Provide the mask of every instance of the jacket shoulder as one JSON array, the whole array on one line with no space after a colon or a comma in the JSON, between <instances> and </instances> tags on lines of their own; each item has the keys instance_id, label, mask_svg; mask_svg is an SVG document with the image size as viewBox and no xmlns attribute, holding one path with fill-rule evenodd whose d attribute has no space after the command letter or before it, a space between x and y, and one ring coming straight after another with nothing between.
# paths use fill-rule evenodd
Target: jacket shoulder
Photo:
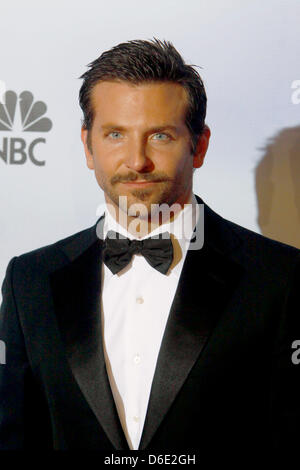
<instances>
[{"instance_id":1,"label":"jacket shoulder","mask_svg":"<svg viewBox=\"0 0 300 470\"><path fill-rule=\"evenodd\" d=\"M234 232L240 238L246 243L249 249L256 247L259 249L266 250L272 253L280 253L293 256L297 256L300 254L300 250L296 247L287 244L270 238L239 225L229 220L223 219Z\"/></svg>"},{"instance_id":2,"label":"jacket shoulder","mask_svg":"<svg viewBox=\"0 0 300 470\"><path fill-rule=\"evenodd\" d=\"M207 243L211 237L212 244L218 249L224 253L226 253L245 267L249 271L252 267L256 272L273 274L277 277L286 277L288 273L293 271L296 264L300 265L300 250L297 248L279 241L274 240L222 217L206 205L206 212L205 225L208 225L207 232Z\"/></svg>"},{"instance_id":3,"label":"jacket shoulder","mask_svg":"<svg viewBox=\"0 0 300 470\"><path fill-rule=\"evenodd\" d=\"M231 221L226 220L226 223L230 229L241 241L241 251L238 250L239 255L237 255L248 272L258 273L261 279L267 279L271 282L284 287L300 268L300 250L292 246L269 238L237 224Z\"/></svg>"},{"instance_id":4,"label":"jacket shoulder","mask_svg":"<svg viewBox=\"0 0 300 470\"><path fill-rule=\"evenodd\" d=\"M22 270L26 269L27 273L29 269L38 271L43 270L51 271L56 269L68 262L68 257L65 250L66 247L78 247L78 250L84 251L92 242L96 240L96 225L82 230L66 237L55 242L35 249L24 253L15 257L15 265Z\"/></svg>"},{"instance_id":5,"label":"jacket shoulder","mask_svg":"<svg viewBox=\"0 0 300 470\"><path fill-rule=\"evenodd\" d=\"M293 246L272 239L229 220L223 217L206 204L199 196L196 196L197 202L204 204L204 215L205 235L209 244L209 238L215 246L221 248L225 251L232 251L240 248L244 253L255 258L258 257L279 256L297 258L300 254L300 250Z\"/></svg>"}]
</instances>

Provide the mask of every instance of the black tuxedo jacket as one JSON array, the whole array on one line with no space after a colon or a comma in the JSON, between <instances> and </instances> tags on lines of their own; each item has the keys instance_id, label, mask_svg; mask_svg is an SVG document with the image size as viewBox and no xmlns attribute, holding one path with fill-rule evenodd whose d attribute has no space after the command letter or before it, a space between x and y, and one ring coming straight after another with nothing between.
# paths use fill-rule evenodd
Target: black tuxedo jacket
<instances>
[{"instance_id":1,"label":"black tuxedo jacket","mask_svg":"<svg viewBox=\"0 0 300 470\"><path fill-rule=\"evenodd\" d=\"M252 232L220 217L204 204L205 235L203 249L188 252L169 316L157 362L144 428L139 449L151 451L198 451L202 456L214 452L240 453L245 456L265 450L274 452L289 451L298 446L300 414L300 366L292 362L292 343L300 338L299 290L300 286L300 251ZM111 391L105 365L102 342L100 306L102 240L97 237L95 225L56 243L13 258L9 263L2 289L3 299L0 318L0 339L6 343L6 364L0 365L0 449L32 449L103 450L109 452L129 449L121 427Z\"/></svg>"}]
</instances>

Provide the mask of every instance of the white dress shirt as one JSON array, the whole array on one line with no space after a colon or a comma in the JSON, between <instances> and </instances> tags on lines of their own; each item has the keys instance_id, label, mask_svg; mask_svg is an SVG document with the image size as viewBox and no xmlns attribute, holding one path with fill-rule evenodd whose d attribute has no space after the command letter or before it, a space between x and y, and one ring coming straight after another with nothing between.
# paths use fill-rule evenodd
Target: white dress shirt
<instances>
[{"instance_id":1,"label":"white dress shirt","mask_svg":"<svg viewBox=\"0 0 300 470\"><path fill-rule=\"evenodd\" d=\"M156 364L167 320L174 297L192 233L199 216L195 197L193 193L190 202L177 215L172 222L161 225L140 240L166 231L170 232L174 251L174 259L166 275L161 273L151 266L141 254L134 254L129 265L114 275L104 263L102 267L102 330L105 360L110 384L122 427L130 448L134 450L138 449L142 433ZM105 239L108 230L113 230L131 239L135 238L113 218L106 205L103 233Z\"/></svg>"}]
</instances>

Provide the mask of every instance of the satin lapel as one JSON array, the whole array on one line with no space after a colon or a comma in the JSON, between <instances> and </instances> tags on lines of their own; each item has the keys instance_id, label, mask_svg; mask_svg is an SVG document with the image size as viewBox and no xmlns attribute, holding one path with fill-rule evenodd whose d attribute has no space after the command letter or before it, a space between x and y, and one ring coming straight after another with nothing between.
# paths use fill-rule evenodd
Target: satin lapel
<instances>
[{"instance_id":1,"label":"satin lapel","mask_svg":"<svg viewBox=\"0 0 300 470\"><path fill-rule=\"evenodd\" d=\"M241 275L243 268L224 253L240 243L232 235L226 237L226 227L219 232L221 218L205 205L205 239L203 248L199 250L188 251L172 306L170 312L158 359L152 386L145 423L139 449L143 449L147 447L173 402L195 363L199 359L213 329L224 309ZM202 201L197 196L198 202Z\"/></svg>"},{"instance_id":2,"label":"satin lapel","mask_svg":"<svg viewBox=\"0 0 300 470\"><path fill-rule=\"evenodd\" d=\"M101 327L101 304L100 300L101 288L101 253L102 241L96 235L96 229L94 225L88 240L75 240L63 248L70 259L69 263L61 269L52 273L51 280L55 309L60 329L66 348L67 358L74 376L84 396L110 440L116 449L128 449L128 445L119 420L107 375L103 350Z\"/></svg>"}]
</instances>

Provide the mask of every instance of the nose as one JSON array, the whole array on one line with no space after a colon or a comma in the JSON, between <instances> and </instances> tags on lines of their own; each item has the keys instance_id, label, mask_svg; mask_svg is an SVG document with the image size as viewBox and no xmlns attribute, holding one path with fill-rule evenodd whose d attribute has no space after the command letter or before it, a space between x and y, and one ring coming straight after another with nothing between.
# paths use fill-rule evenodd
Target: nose
<instances>
[{"instance_id":1,"label":"nose","mask_svg":"<svg viewBox=\"0 0 300 470\"><path fill-rule=\"evenodd\" d=\"M152 170L153 164L151 160L147 154L147 142L141 137L135 137L130 140L126 153L125 159L125 163L128 168L134 171L139 172L148 172Z\"/></svg>"}]
</instances>

